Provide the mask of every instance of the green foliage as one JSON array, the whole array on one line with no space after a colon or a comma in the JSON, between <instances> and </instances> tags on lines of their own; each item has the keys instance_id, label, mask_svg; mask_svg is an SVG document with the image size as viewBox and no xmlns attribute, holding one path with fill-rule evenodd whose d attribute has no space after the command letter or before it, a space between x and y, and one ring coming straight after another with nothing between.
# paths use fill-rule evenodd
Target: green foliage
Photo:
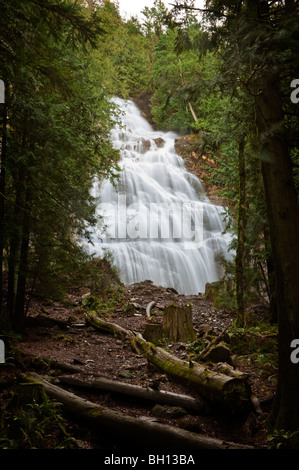
<instances>
[{"instance_id":1,"label":"green foliage","mask_svg":"<svg viewBox=\"0 0 299 470\"><path fill-rule=\"evenodd\" d=\"M0 448L5 449L74 449L78 448L76 442L67 429L66 421L59 412L58 405L52 401L48 400L41 403L32 402L26 405L18 411L17 416L6 410L1 416L0 431Z\"/></svg>"},{"instance_id":2,"label":"green foliage","mask_svg":"<svg viewBox=\"0 0 299 470\"><path fill-rule=\"evenodd\" d=\"M283 429L276 429L271 432L268 437L269 447L271 449L278 449L299 450L299 430L292 431L288 431Z\"/></svg>"},{"instance_id":3,"label":"green foliage","mask_svg":"<svg viewBox=\"0 0 299 470\"><path fill-rule=\"evenodd\" d=\"M261 353L272 353L277 347L277 325L270 325L266 323L259 322L256 326L248 326L241 328L234 327L228 334L230 338L230 342L233 352L237 354L249 354L258 352Z\"/></svg>"},{"instance_id":4,"label":"green foliage","mask_svg":"<svg viewBox=\"0 0 299 470\"><path fill-rule=\"evenodd\" d=\"M142 25L146 36L156 38L158 39L163 33L165 30L165 26L169 17L168 11L163 1L159 0L154 0L153 8L145 7L142 11L143 16L144 14L145 20Z\"/></svg>"},{"instance_id":5,"label":"green foliage","mask_svg":"<svg viewBox=\"0 0 299 470\"><path fill-rule=\"evenodd\" d=\"M42 294L61 298L73 271L84 262L84 251L78 242L84 237L88 239L87 225L96 223L95 211L96 201L91 195L92 179L97 172L100 177L114 177L118 169L117 163L119 155L109 142L109 133L114 121L111 116L114 106L103 90L102 83L96 82L90 72L91 58L91 47L97 44L99 34L105 34L102 24L101 9L97 9L93 12L70 1L26 2L1 2L1 23L5 37L0 46L0 57L3 64L2 76L7 88L6 109L9 120L7 127L7 146L2 150L1 169L5 174L4 187L6 196L4 205L2 250L6 257L6 268L9 272L8 301L11 317L21 324L25 306L25 288L38 288Z\"/></svg>"},{"instance_id":6,"label":"green foliage","mask_svg":"<svg viewBox=\"0 0 299 470\"><path fill-rule=\"evenodd\" d=\"M104 298L96 296L91 296L87 298L82 301L82 306L84 310L90 311L95 311L98 315L106 317L111 315L115 311L122 299L121 292L110 289L112 290L107 292L107 296Z\"/></svg>"},{"instance_id":7,"label":"green foliage","mask_svg":"<svg viewBox=\"0 0 299 470\"><path fill-rule=\"evenodd\" d=\"M186 346L186 349L191 355L192 356L190 357L198 355L207 345L208 343L209 342L202 339L198 339L198 340L192 342Z\"/></svg>"},{"instance_id":8,"label":"green foliage","mask_svg":"<svg viewBox=\"0 0 299 470\"><path fill-rule=\"evenodd\" d=\"M142 33L140 24L133 18L126 22L122 21L116 9L110 3L106 3L102 8L103 18L105 22L106 32L105 36L101 38L92 54L91 73L96 83L100 84L109 96L119 96L126 99L133 96L137 96L141 93L151 90L152 86L151 75L152 49L151 39L145 37Z\"/></svg>"},{"instance_id":9,"label":"green foliage","mask_svg":"<svg viewBox=\"0 0 299 470\"><path fill-rule=\"evenodd\" d=\"M153 73L155 92L152 99L152 111L155 122L161 128L167 130L175 130L181 132L186 132L192 124L193 119L188 108L188 101L193 100L194 88L196 79L200 72L200 65L198 61L197 53L191 50L185 50L179 53L177 47L178 31L175 29L170 29L160 37L155 49Z\"/></svg>"}]
</instances>

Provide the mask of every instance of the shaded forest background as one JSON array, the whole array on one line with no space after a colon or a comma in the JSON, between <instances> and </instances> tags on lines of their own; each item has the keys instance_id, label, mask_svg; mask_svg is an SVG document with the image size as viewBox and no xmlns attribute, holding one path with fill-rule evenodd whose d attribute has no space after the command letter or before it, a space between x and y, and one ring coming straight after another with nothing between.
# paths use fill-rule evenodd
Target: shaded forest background
<instances>
[{"instance_id":1,"label":"shaded forest background","mask_svg":"<svg viewBox=\"0 0 299 470\"><path fill-rule=\"evenodd\" d=\"M120 16L117 3L107 1L1 0L0 35L1 78L5 85L5 103L1 104L0 253L0 316L2 337L23 330L33 293L58 300L71 287L94 274L94 265L77 241L88 236L87 226L97 223L95 215L96 202L90 192L93 176L117 178L119 156L110 143L109 133L118 115L111 98L115 96L136 100L155 128L175 131L188 137L188 151L199 160L209 182L217 187L236 235L233 247L236 251L235 263L226 266L226 276L217 286L216 301L236 312L236 326L246 328L246 307L253 302L267 303L271 322L279 327L279 375L277 395L272 417L273 427L294 430L299 428L299 410L297 403L299 388L298 364L290 360L291 342L299 337L298 240L299 219L298 210L298 94L290 84L299 76L298 39L298 1L207 1L204 11L199 11L191 1L175 2L172 10L168 10L161 0L156 0L153 7L143 9L143 21L136 18L125 20Z\"/></svg>"}]
</instances>

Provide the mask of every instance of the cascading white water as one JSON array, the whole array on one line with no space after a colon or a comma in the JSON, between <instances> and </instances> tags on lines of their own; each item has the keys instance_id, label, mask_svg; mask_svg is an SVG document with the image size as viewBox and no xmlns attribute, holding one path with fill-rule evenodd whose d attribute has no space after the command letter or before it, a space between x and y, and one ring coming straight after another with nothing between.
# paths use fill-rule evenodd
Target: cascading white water
<instances>
[{"instance_id":1,"label":"cascading white water","mask_svg":"<svg viewBox=\"0 0 299 470\"><path fill-rule=\"evenodd\" d=\"M102 257L106 249L112 254L114 262L119 271L122 282L129 284L150 279L156 285L175 288L178 293L189 295L205 292L205 283L217 281L222 273L215 257L219 252L227 258L231 256L228 249L231 238L231 234L223 234L224 224L221 215L223 208L210 203L199 180L185 169L183 159L175 153L174 142L178 136L173 133L156 132L142 116L136 105L130 101L126 101L116 98L115 102L125 113L122 117L122 126L116 126L111 133L111 139L115 148L119 149L121 158L120 164L121 170L119 182L115 188L109 180L94 182L93 195L99 198L98 213L102 218L92 236L94 256Z\"/></svg>"}]
</instances>

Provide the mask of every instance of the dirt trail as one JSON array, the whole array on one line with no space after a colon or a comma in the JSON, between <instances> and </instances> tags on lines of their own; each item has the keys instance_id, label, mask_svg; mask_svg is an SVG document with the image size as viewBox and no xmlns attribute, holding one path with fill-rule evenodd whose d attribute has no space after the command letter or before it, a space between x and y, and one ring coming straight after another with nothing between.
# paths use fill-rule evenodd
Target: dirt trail
<instances>
[{"instance_id":1,"label":"dirt trail","mask_svg":"<svg viewBox=\"0 0 299 470\"><path fill-rule=\"evenodd\" d=\"M62 329L58 326L50 327L30 324L17 347L31 354L51 359L74 366L81 370L73 376L86 380L91 380L100 376L138 385L147 388L158 378L162 390L185 394L191 394L187 390L152 368L143 356L137 355L122 340L100 333L85 325L85 316L81 306L81 298L77 295L69 295L70 307L59 303L44 305L36 301L32 306L30 316L34 318L41 314L46 317L69 322L67 329ZM185 296L177 294L172 290L156 286L147 281L126 287L125 299L133 307L125 311L120 307L107 319L126 328L143 333L146 322L146 307L151 300L157 302L152 311L159 319L164 306L170 303L183 304L192 303L193 323L196 331L201 325L208 325L219 333L227 326L232 325L234 320L232 313L214 308L211 302L202 295L194 296ZM179 418L158 417L159 421L169 424L178 425L209 436L256 446L262 449L266 444L266 435L265 422L258 421L256 416L251 414L245 421L234 420L226 416L200 416L187 414ZM154 417L152 404L138 403L105 393L90 393L74 390L72 391L98 403L134 416ZM189 358L187 344L179 343L165 345L172 353L183 359ZM253 368L249 371L255 390L259 388L263 379ZM83 440L83 448L97 448L98 444Z\"/></svg>"}]
</instances>

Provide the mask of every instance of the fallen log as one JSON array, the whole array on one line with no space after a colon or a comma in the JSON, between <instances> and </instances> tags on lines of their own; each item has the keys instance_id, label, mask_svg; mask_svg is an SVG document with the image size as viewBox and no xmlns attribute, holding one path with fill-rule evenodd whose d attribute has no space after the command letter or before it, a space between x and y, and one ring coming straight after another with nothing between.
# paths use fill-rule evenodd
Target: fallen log
<instances>
[{"instance_id":1,"label":"fallen log","mask_svg":"<svg viewBox=\"0 0 299 470\"><path fill-rule=\"evenodd\" d=\"M150 318L151 314L151 310L154 305L155 307L156 302L155 301L151 301L151 302L147 304L146 309L146 314L147 318Z\"/></svg>"},{"instance_id":2,"label":"fallen log","mask_svg":"<svg viewBox=\"0 0 299 470\"><path fill-rule=\"evenodd\" d=\"M205 401L199 398L198 399L185 395L159 390L154 390L149 388L145 388L135 385L112 380L104 378L99 378L92 381L84 381L74 377L69 377L63 376L59 378L60 383L74 387L76 387L94 391L94 390L107 391L113 393L119 394L157 403L161 403L170 405L179 406L189 410L195 411L199 413L208 412L208 406Z\"/></svg>"},{"instance_id":3,"label":"fallen log","mask_svg":"<svg viewBox=\"0 0 299 470\"><path fill-rule=\"evenodd\" d=\"M37 374L33 373L22 377L23 381L34 382L42 384L48 396L63 405L66 411L76 418L91 426L98 432L105 435L109 434L113 438L114 446L116 442L120 444L124 444L128 442L141 445L143 449L154 447L158 449L207 449L253 449L253 447L229 442L201 435L168 425L162 424L157 421L133 417L117 411L108 409L82 398L59 387L47 381Z\"/></svg>"},{"instance_id":4,"label":"fallen log","mask_svg":"<svg viewBox=\"0 0 299 470\"><path fill-rule=\"evenodd\" d=\"M205 365L182 360L171 354L159 347L155 347L152 343L146 341L141 334L126 329L116 324L110 323L99 318L93 313L89 313L86 318L87 323L100 331L119 336L130 343L131 347L139 354L143 354L149 362L164 372L167 376L178 381L189 388L193 389L197 392L204 398L215 405L219 405L233 412L238 412L248 410L251 406L251 392L247 377L233 377L210 369Z\"/></svg>"},{"instance_id":5,"label":"fallen log","mask_svg":"<svg viewBox=\"0 0 299 470\"><path fill-rule=\"evenodd\" d=\"M63 330L68 330L70 326L66 321L53 318L50 317L45 315L40 314L36 316L30 316L26 317L26 320L25 327L37 327L52 328L56 326Z\"/></svg>"},{"instance_id":6,"label":"fallen log","mask_svg":"<svg viewBox=\"0 0 299 470\"><path fill-rule=\"evenodd\" d=\"M28 352L24 351L20 349L14 348L13 351L15 363L21 364L25 361L29 362L31 367L35 367L41 369L55 369L61 372L61 371L72 374L77 373L81 373L83 372L81 368L74 366L70 364L60 362L56 360L40 356L34 355Z\"/></svg>"}]
</instances>

